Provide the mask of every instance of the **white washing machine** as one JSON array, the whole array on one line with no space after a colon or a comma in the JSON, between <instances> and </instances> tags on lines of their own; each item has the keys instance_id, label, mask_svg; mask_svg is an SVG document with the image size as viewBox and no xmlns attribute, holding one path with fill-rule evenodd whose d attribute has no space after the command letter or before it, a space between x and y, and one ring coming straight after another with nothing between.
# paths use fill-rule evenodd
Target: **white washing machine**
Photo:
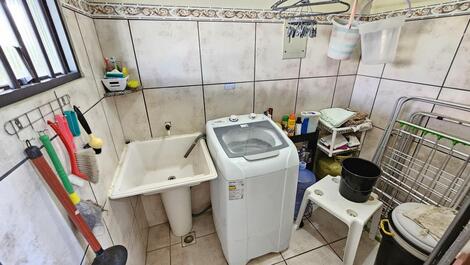
<instances>
[{"instance_id":1,"label":"white washing machine","mask_svg":"<svg viewBox=\"0 0 470 265\"><path fill-rule=\"evenodd\" d=\"M247 115L234 116L208 121L206 125L207 140L210 152L216 166L218 174L218 178L211 181L211 200L215 226L225 257L230 265L246 264L249 260L271 252L279 252L288 248L292 232L299 161L296 148L278 126L264 115L254 113Z\"/></svg>"}]
</instances>

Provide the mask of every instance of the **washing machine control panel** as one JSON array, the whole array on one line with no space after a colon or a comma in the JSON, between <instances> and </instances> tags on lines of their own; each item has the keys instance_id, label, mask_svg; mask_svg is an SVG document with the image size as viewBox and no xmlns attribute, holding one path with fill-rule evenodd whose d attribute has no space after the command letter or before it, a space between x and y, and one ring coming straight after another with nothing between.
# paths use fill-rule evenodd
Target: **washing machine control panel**
<instances>
[{"instance_id":1,"label":"washing machine control panel","mask_svg":"<svg viewBox=\"0 0 470 265\"><path fill-rule=\"evenodd\" d=\"M249 114L237 115L231 115L228 117L221 118L213 120L207 122L208 126L213 127L221 127L231 125L240 124L240 125L248 123L257 122L265 120L268 120L269 118L262 114L258 114L253 113Z\"/></svg>"}]
</instances>

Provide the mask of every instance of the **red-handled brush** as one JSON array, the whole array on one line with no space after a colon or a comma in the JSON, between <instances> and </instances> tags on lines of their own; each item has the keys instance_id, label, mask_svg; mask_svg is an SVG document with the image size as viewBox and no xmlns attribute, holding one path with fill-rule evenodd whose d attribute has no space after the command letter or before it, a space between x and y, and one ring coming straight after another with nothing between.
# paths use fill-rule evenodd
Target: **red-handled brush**
<instances>
[{"instance_id":1,"label":"red-handled brush","mask_svg":"<svg viewBox=\"0 0 470 265\"><path fill-rule=\"evenodd\" d=\"M71 167L71 173L76 176L82 179L96 183L98 182L99 172L96 158L94 154L90 155L88 150L78 152L74 149L73 142L73 137L71 138L67 136L68 134L72 135L69 129L66 119L62 116L62 127L59 121L53 122L49 121L47 122L59 137L63 143L68 153Z\"/></svg>"}]
</instances>

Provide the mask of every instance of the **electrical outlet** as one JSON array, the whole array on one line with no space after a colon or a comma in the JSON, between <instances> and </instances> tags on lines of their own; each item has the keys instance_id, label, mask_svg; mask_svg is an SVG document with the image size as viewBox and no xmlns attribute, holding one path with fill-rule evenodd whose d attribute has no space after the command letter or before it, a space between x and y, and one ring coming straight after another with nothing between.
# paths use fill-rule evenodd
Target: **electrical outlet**
<instances>
[{"instance_id":1,"label":"electrical outlet","mask_svg":"<svg viewBox=\"0 0 470 265\"><path fill-rule=\"evenodd\" d=\"M227 83L225 84L224 85L224 90L232 90L236 88L236 84L234 83Z\"/></svg>"}]
</instances>

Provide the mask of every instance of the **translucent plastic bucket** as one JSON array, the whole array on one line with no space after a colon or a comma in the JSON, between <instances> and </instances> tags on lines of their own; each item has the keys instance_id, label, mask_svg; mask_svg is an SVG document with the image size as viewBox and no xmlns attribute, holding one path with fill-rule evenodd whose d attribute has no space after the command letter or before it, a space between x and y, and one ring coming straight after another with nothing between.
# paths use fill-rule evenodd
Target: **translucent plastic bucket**
<instances>
[{"instance_id":1,"label":"translucent plastic bucket","mask_svg":"<svg viewBox=\"0 0 470 265\"><path fill-rule=\"evenodd\" d=\"M359 32L361 37L362 57L362 62L366 64L379 64L392 62L395 58L401 29L405 21L405 16L400 16L398 17L388 18L384 20L380 20L372 22L365 23L358 25Z\"/></svg>"},{"instance_id":2,"label":"translucent plastic bucket","mask_svg":"<svg viewBox=\"0 0 470 265\"><path fill-rule=\"evenodd\" d=\"M328 51L328 57L333 59L342 60L350 58L355 48L360 37L359 31L358 27L357 22L353 22L350 28L348 26L348 20L343 19L339 18L333 18L332 21L333 27L330 39Z\"/></svg>"}]
</instances>

